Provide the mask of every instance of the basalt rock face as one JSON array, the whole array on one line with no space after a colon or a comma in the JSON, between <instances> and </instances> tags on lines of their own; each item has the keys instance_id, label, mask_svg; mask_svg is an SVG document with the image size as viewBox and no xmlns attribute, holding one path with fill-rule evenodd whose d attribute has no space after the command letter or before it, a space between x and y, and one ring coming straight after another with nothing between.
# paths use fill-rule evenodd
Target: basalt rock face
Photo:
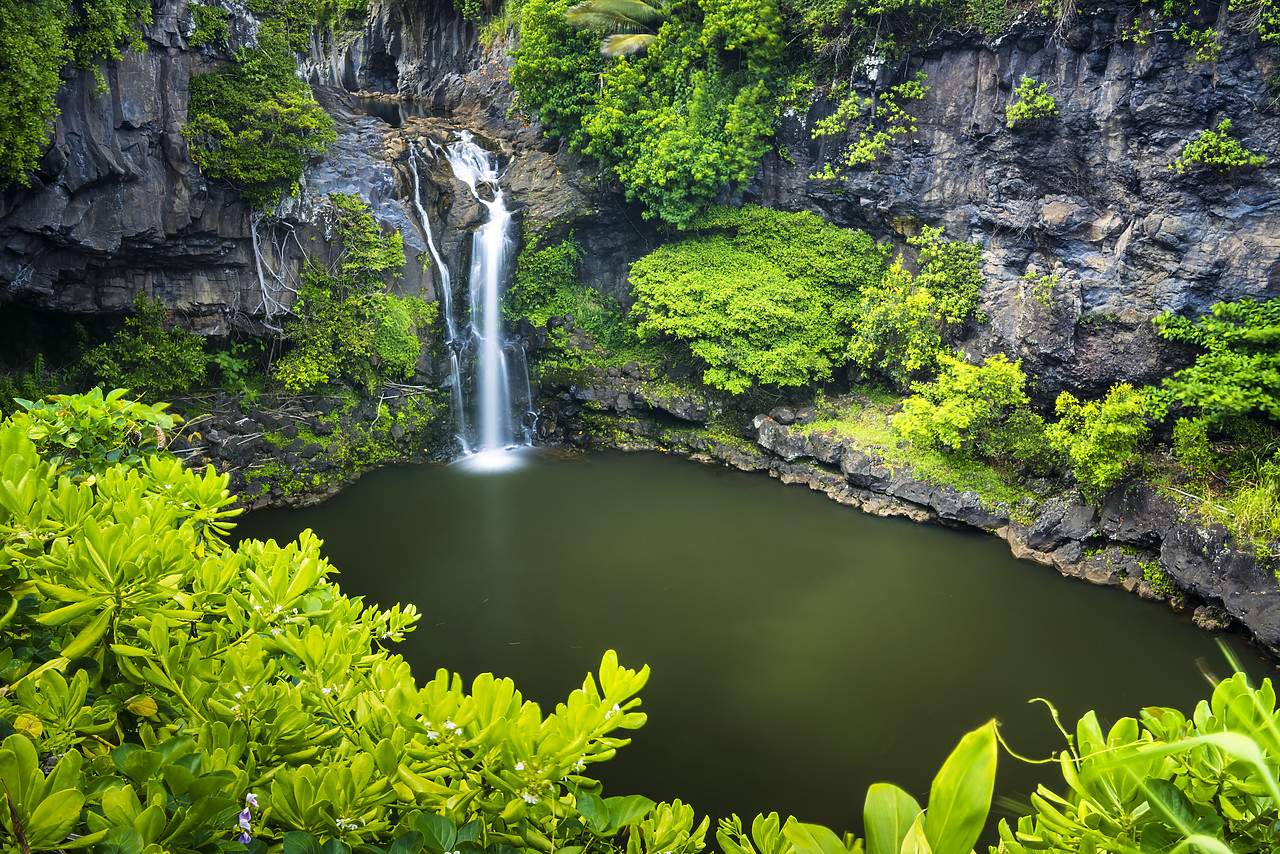
<instances>
[{"instance_id":1,"label":"basalt rock face","mask_svg":"<svg viewBox=\"0 0 1280 854\"><path fill-rule=\"evenodd\" d=\"M162 300L188 328L207 335L226 335L234 328L262 331L278 329L294 298L301 271L309 257L333 261L333 215L325 197L334 192L354 193L369 201L380 221L403 230L411 223L392 169L383 156L386 125L358 113L346 93L318 90L317 95L336 120L339 137L324 156L308 166L299 195L282 201L268 216L248 208L233 190L206 181L192 161L181 130L186 122L189 78L214 67L215 58L186 46L190 25L186 2L165 0L147 33L148 49L102 65L107 87L100 93L92 70L78 73L57 93L60 112L53 139L29 187L12 187L0 196L0 306L14 302L67 313L120 312L139 294ZM430 277L410 265L398 286L404 291L432 295ZM234 45L251 39L257 24L244 15L231 19Z\"/></svg>"},{"instance_id":2,"label":"basalt rock face","mask_svg":"<svg viewBox=\"0 0 1280 854\"><path fill-rule=\"evenodd\" d=\"M1151 382L1186 356L1156 337L1148 319L1166 310L1198 315L1220 300L1275 297L1280 291L1280 181L1274 165L1224 176L1202 172L1180 175L1168 168L1188 140L1230 117L1233 135L1255 153L1280 151L1280 124L1265 83L1273 53L1248 32L1231 32L1215 63L1196 62L1193 50L1159 32L1142 45L1117 37L1133 11L1110 8L1080 19L1058 38L1032 26L994 42L963 38L937 45L893 77L881 69L876 92L923 70L931 88L923 101L909 105L919 130L900 139L881 160L831 181L808 177L839 157L856 135L813 140L810 130L831 105L785 117L782 132L789 160L770 154L743 198L777 208L814 211L834 222L884 235L900 234L908 220L945 226L948 236L977 241L985 247L983 307L991 322L972 327L964 344L971 357L999 351L1021 357L1047 398L1066 387L1097 395L1115 381ZM1032 127L1009 130L1003 114L1024 74L1046 84L1061 113ZM1021 276L1033 265L1039 274L1056 273L1060 283L1039 301Z\"/></svg>"}]
</instances>

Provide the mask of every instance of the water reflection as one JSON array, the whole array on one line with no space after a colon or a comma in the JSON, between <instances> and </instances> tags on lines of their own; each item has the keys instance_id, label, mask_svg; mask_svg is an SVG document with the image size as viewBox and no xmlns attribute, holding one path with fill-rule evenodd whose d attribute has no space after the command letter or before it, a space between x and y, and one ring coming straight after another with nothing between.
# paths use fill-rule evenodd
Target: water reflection
<instances>
[{"instance_id":1,"label":"water reflection","mask_svg":"<svg viewBox=\"0 0 1280 854\"><path fill-rule=\"evenodd\" d=\"M439 117L445 114L430 108L427 104L415 101L389 100L363 97L356 99L359 109L367 115L380 119L392 127L401 127L407 119Z\"/></svg>"}]
</instances>

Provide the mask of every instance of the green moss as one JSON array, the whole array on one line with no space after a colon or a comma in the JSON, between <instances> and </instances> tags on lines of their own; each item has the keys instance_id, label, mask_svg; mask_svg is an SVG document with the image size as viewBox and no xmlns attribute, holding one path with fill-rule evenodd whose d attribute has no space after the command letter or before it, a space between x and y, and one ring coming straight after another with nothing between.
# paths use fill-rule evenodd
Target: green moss
<instances>
[{"instance_id":1,"label":"green moss","mask_svg":"<svg viewBox=\"0 0 1280 854\"><path fill-rule=\"evenodd\" d=\"M195 28L188 40L190 45L197 48L207 46L222 49L227 48L229 39L228 13L223 8L194 3L189 6Z\"/></svg>"}]
</instances>

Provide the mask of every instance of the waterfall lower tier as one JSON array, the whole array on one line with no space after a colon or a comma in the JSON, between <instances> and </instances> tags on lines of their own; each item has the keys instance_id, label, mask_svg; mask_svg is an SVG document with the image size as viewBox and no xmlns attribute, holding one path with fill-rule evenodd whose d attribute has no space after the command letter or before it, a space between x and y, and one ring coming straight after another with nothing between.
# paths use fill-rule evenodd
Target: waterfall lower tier
<instances>
[{"instance_id":1,"label":"waterfall lower tier","mask_svg":"<svg viewBox=\"0 0 1280 854\"><path fill-rule=\"evenodd\" d=\"M430 156L410 148L417 212L422 220L431 255L440 273L442 306L444 310L458 440L465 456L487 455L532 443L531 395L523 351L504 336L500 301L515 248L511 212L505 207L495 160L464 131L444 152L456 178L467 185L475 199L484 207L489 217L473 234L467 293L469 303L464 325L460 307L455 309L449 273L434 244L428 217L422 204L417 169L418 158Z\"/></svg>"}]
</instances>

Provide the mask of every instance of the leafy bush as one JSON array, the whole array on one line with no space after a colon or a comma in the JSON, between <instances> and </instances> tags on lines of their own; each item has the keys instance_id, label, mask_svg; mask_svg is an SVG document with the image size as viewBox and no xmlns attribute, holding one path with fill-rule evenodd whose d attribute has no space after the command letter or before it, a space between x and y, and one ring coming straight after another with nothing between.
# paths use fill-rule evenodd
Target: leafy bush
<instances>
[{"instance_id":1,"label":"leafy bush","mask_svg":"<svg viewBox=\"0 0 1280 854\"><path fill-rule=\"evenodd\" d=\"M95 388L81 395L54 395L39 401L21 400L22 409L9 416L6 423L18 428L40 456L52 464L56 473L67 473L76 478L100 475L114 467L130 468L141 465L147 456L163 448L167 442L165 430L172 430L179 417L165 412L169 404L160 403L153 406L127 399L127 389L115 389L105 395L101 388Z\"/></svg>"},{"instance_id":2,"label":"leafy bush","mask_svg":"<svg viewBox=\"0 0 1280 854\"><path fill-rule=\"evenodd\" d=\"M1207 433L1207 421L1196 419L1179 418L1175 424L1172 436L1172 448L1175 457L1188 475L1196 479L1203 479L1207 478L1214 464L1215 456L1209 443Z\"/></svg>"},{"instance_id":3,"label":"leafy bush","mask_svg":"<svg viewBox=\"0 0 1280 854\"><path fill-rule=\"evenodd\" d=\"M289 47L288 36L270 21L259 28L257 46L240 48L235 62L209 73L192 77L190 84L189 122L182 131L191 146L191 156L208 178L225 182L240 191L250 206L266 209L274 205L285 192L295 192L307 158L322 151L336 139L332 118L316 103L307 85L297 75L297 66Z\"/></svg>"},{"instance_id":4,"label":"leafy bush","mask_svg":"<svg viewBox=\"0 0 1280 854\"><path fill-rule=\"evenodd\" d=\"M1280 758L1275 728L1276 694L1269 678L1257 690L1238 672L1214 686L1211 698L1200 702L1191 716L1167 707L1145 707L1137 718L1123 717L1105 732L1092 711L1079 720L1073 734L1063 730L1068 746L1060 761L1065 787L1060 795L1041 785L1031 799L1034 812L1011 825L1005 819L999 823L1000 851L1006 854L1061 853L1094 850L1121 851L1200 851L1218 854L1274 851L1279 790L1275 770Z\"/></svg>"},{"instance_id":5,"label":"leafy bush","mask_svg":"<svg viewBox=\"0 0 1280 854\"><path fill-rule=\"evenodd\" d=\"M84 370L99 380L112 385L126 387L154 398L187 391L205 379L207 358L204 352L204 338L185 332L174 323L172 315L159 300L149 300L140 293L133 302L133 312L125 321L125 329L117 333L111 340L92 349L83 356L81 364Z\"/></svg>"},{"instance_id":6,"label":"leafy bush","mask_svg":"<svg viewBox=\"0 0 1280 854\"><path fill-rule=\"evenodd\" d=\"M415 372L422 345L418 337L409 304L413 301L423 302L420 297L397 297L393 295L383 295L372 301L374 324L372 347L379 359L381 372L384 376L400 379L410 378Z\"/></svg>"},{"instance_id":7,"label":"leafy bush","mask_svg":"<svg viewBox=\"0 0 1280 854\"><path fill-rule=\"evenodd\" d=\"M596 36L570 28L555 15L569 4L532 1L525 10L512 78L522 105L538 114L547 132L564 136L573 147L600 158L621 182L628 198L642 204L645 218L656 217L683 228L731 183L748 181L767 146L776 109L770 85L780 82L774 70L782 49L780 18L773 1L702 0L673 7L671 19L660 29L643 55L612 60L601 69Z\"/></svg>"},{"instance_id":8,"label":"leafy bush","mask_svg":"<svg viewBox=\"0 0 1280 854\"><path fill-rule=\"evenodd\" d=\"M864 291L856 313L857 325L847 347L846 357L865 370L873 370L891 381L897 388L905 388L914 380L933 371L943 350L937 301L929 289L918 285L916 280L903 266L900 256L879 284Z\"/></svg>"},{"instance_id":9,"label":"leafy bush","mask_svg":"<svg viewBox=\"0 0 1280 854\"><path fill-rule=\"evenodd\" d=\"M789 214L753 207L737 209L717 208L691 221L690 226L706 232L659 248L632 266L631 280L637 300L633 310L642 340L671 335L707 365L703 382L739 394L755 383L792 387L827 378L840 359L855 317L859 290L875 286L884 275L884 251L865 233L831 227L812 214Z\"/></svg>"},{"instance_id":10,"label":"leafy bush","mask_svg":"<svg viewBox=\"0 0 1280 854\"><path fill-rule=\"evenodd\" d=\"M574 0L526 0L521 17L519 47L512 52L511 82L517 93L519 104L534 113L546 135L565 139L575 150L584 150L589 138L584 127L584 119L593 112L599 77L606 63L597 50L598 38L591 33L576 30L567 24L564 15Z\"/></svg>"},{"instance_id":11,"label":"leafy bush","mask_svg":"<svg viewBox=\"0 0 1280 854\"><path fill-rule=\"evenodd\" d=\"M9 735L0 747L0 776L13 794L0 842L17 851L20 832L31 850L58 849L70 832L107 850L237 850L241 844L310 850L329 838L350 845L394 846L396 854L545 846L569 803L582 803L597 830L614 821L613 834L651 817L648 799L588 801L599 785L581 774L588 765L607 759L628 740L616 736L645 722L634 697L649 674L625 669L607 652L599 670L550 715L524 700L510 681L483 674L466 689L459 677L442 670L420 687L404 661L384 649L411 630L418 617L412 606L381 611L341 595L310 531L286 546L249 540L230 548L231 516L226 476L193 473L169 455L151 455L132 468L109 467L92 486L60 479L18 425L0 425L0 589L9 608L0 666L0 713ZM53 771L41 770L41 756L61 756Z\"/></svg>"},{"instance_id":12,"label":"leafy bush","mask_svg":"<svg viewBox=\"0 0 1280 854\"><path fill-rule=\"evenodd\" d=\"M398 275L405 262L400 232L384 233L363 202L353 196L334 194L329 197L343 249L331 271L313 261L304 272L302 284L294 310L297 318L286 323L285 337L292 347L276 364L276 376L291 392L310 391L344 380L368 387L381 376L370 361L376 355L385 367L385 375L401 379L413 372L421 346L412 328L414 311L426 316L411 304L381 293L385 273Z\"/></svg>"},{"instance_id":13,"label":"leafy bush","mask_svg":"<svg viewBox=\"0 0 1280 854\"><path fill-rule=\"evenodd\" d=\"M311 29L316 20L318 11L324 0L244 0L245 7L256 16L268 23L273 31L281 34L286 38L288 48L294 52L305 53L309 50Z\"/></svg>"},{"instance_id":14,"label":"leafy bush","mask_svg":"<svg viewBox=\"0 0 1280 854\"><path fill-rule=\"evenodd\" d=\"M58 375L46 368L43 354L37 354L28 368L7 373L0 373L0 417L16 412L19 407L17 399L35 400L57 392Z\"/></svg>"},{"instance_id":15,"label":"leafy bush","mask_svg":"<svg viewBox=\"0 0 1280 854\"><path fill-rule=\"evenodd\" d=\"M67 7L61 0L0 0L0 78L3 82L3 95L0 99L0 187L14 183L29 184L29 172L34 169L59 113L54 97L60 85L60 71L71 55L63 23Z\"/></svg>"},{"instance_id":16,"label":"leafy bush","mask_svg":"<svg viewBox=\"0 0 1280 854\"><path fill-rule=\"evenodd\" d=\"M826 135L844 133L849 123L858 122L865 117L867 121L856 142L844 154L845 165L854 166L869 164L881 156L896 137L916 132L917 128L912 117L907 111L907 102L922 100L931 88L925 84L928 75L918 71L913 79L892 87L879 95L880 105L875 105L873 98L862 98L852 92L840 105L832 116L818 122L813 133L814 139ZM834 173L814 177L835 178Z\"/></svg>"},{"instance_id":17,"label":"leafy bush","mask_svg":"<svg viewBox=\"0 0 1280 854\"><path fill-rule=\"evenodd\" d=\"M1280 421L1280 299L1259 303L1249 298L1236 302L1215 304L1209 314L1195 320L1166 313L1154 320L1159 335L1167 339L1188 342L1202 349L1193 365L1176 373L1162 384L1163 393L1185 406L1194 407L1214 426L1240 416L1258 412Z\"/></svg>"},{"instance_id":18,"label":"leafy bush","mask_svg":"<svg viewBox=\"0 0 1280 854\"><path fill-rule=\"evenodd\" d=\"M197 48L206 46L226 49L229 37L228 14L223 8L194 3L189 6L192 16L193 30L188 40L190 45Z\"/></svg>"},{"instance_id":19,"label":"leafy bush","mask_svg":"<svg viewBox=\"0 0 1280 854\"><path fill-rule=\"evenodd\" d=\"M1126 384L1119 384L1112 387L1101 401L1080 402L1068 392L1063 392L1056 401L1056 410L1061 420L1048 426L1046 434L1051 444L1068 457L1074 467L1077 479L1085 489L1095 494L1101 493L1121 479L1129 468L1139 459L1138 448L1150 433L1148 418L1155 405L1145 392Z\"/></svg>"},{"instance_id":20,"label":"leafy bush","mask_svg":"<svg viewBox=\"0 0 1280 854\"><path fill-rule=\"evenodd\" d=\"M1025 390L1027 380L1019 361L1011 362L1002 354L991 355L981 367L946 354L939 357L941 368L936 381L913 385L914 395L904 402L902 412L893 419L893 426L914 443L955 452L974 453L979 447L988 445L997 427L1030 403Z\"/></svg>"},{"instance_id":21,"label":"leafy bush","mask_svg":"<svg viewBox=\"0 0 1280 854\"><path fill-rule=\"evenodd\" d=\"M630 278L637 300L632 310L641 340L652 340L668 334L687 346L692 354L706 364L703 382L738 395L757 383L782 386L797 386L827 378L846 338L819 292L787 276L766 259L735 246L725 235L709 235L662 247L633 264Z\"/></svg>"},{"instance_id":22,"label":"leafy bush","mask_svg":"<svg viewBox=\"0 0 1280 854\"><path fill-rule=\"evenodd\" d=\"M979 266L982 258L982 248L977 244L949 240L944 237L942 229L924 226L918 236L908 238L908 243L919 248L920 273L916 278L917 285L927 288L934 297L940 319L946 324L958 324L977 314L983 277Z\"/></svg>"},{"instance_id":23,"label":"leafy bush","mask_svg":"<svg viewBox=\"0 0 1280 854\"><path fill-rule=\"evenodd\" d=\"M1057 115L1058 111L1055 99L1046 93L1046 84L1038 83L1031 77L1023 76L1020 83L1014 90L1013 99L1007 108L1005 114L1007 127L1012 129L1019 125L1034 122Z\"/></svg>"},{"instance_id":24,"label":"leafy bush","mask_svg":"<svg viewBox=\"0 0 1280 854\"><path fill-rule=\"evenodd\" d=\"M1225 173L1237 168L1263 166L1266 162L1265 156L1253 154L1230 136L1231 119L1223 119L1215 130L1203 130L1197 138L1186 145L1181 154L1168 168L1181 174L1190 169L1201 168Z\"/></svg>"}]
</instances>

